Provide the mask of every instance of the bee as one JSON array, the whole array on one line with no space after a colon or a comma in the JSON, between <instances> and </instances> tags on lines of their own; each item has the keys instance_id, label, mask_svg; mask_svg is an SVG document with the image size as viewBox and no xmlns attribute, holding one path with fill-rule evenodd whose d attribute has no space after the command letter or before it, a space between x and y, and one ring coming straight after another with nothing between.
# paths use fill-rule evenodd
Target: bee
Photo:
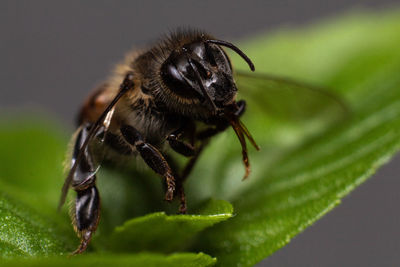
<instances>
[{"instance_id":1,"label":"bee","mask_svg":"<svg viewBox=\"0 0 400 267\"><path fill-rule=\"evenodd\" d=\"M78 128L73 138L74 143L68 175L62 189L60 209L64 203L70 186L76 193L72 216L74 228L81 240L78 249L73 253L81 253L85 251L99 222L100 214L100 198L96 183L96 173L100 166L102 154L117 161L119 157L140 157L157 174L161 176L166 185L165 200L170 201L179 197L180 204L179 209L180 213L186 213L186 202L183 184L210 138L232 126L240 142L242 149L242 158L245 168L244 179L249 176L250 166L246 144L246 137L258 151L259 148L240 118L246 110L246 101L237 99L237 87L234 79L231 61L223 48L229 48L239 55L248 65L251 71L255 70L254 64L240 49L233 44L216 38L206 32L189 30L179 30L163 38L152 47L146 50L132 52L126 58L125 62L117 67L114 74L91 95L84 104L78 116ZM169 148L190 159L180 173L165 159Z\"/></svg>"}]
</instances>

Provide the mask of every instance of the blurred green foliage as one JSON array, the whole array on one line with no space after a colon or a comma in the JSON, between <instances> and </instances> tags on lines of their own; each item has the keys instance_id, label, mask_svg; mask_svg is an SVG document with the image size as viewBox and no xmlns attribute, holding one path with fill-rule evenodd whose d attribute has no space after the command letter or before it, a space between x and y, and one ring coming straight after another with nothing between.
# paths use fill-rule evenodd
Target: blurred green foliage
<instances>
[{"instance_id":1,"label":"blurred green foliage","mask_svg":"<svg viewBox=\"0 0 400 267\"><path fill-rule=\"evenodd\" d=\"M13 267L28 264L39 265L54 265L103 266L129 264L133 266L209 266L215 264L215 256L219 266L252 266L289 242L291 238L313 223L340 202L341 198L372 175L378 167L387 162L400 148L400 37L400 12L394 11L387 13L355 13L314 26L296 30L286 29L248 42L241 47L255 63L257 71L295 78L306 83L319 85L346 102L349 111L345 111L318 90L312 93L299 87L296 93L268 88L237 78L241 94L248 102L248 109L243 120L261 147L260 153L249 148L253 171L249 179L242 182L243 169L239 143L230 129L216 137L205 151L187 183L186 189L189 200L189 215L175 216L177 202L171 205L164 204L161 181L147 169L136 169L119 171L103 168L99 174L99 187L102 197L102 219L89 251L84 255L70 259L64 257L44 257L70 253L78 244L66 212L58 214L56 208L63 179L62 162L67 140L58 125L38 119L4 119L0 125L0 251L3 263ZM246 69L245 64L233 54L237 68ZM161 254L188 250L194 253ZM274 106L281 109L277 117ZM233 207L225 201L210 198L224 199L231 202ZM281 112L288 109L292 112Z\"/></svg>"}]
</instances>

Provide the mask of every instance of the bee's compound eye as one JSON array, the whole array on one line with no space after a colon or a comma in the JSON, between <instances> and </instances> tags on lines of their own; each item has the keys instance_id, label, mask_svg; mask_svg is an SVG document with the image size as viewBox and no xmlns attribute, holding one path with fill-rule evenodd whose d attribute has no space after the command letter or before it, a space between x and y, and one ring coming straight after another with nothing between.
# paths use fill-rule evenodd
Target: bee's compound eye
<instances>
[{"instance_id":1,"label":"bee's compound eye","mask_svg":"<svg viewBox=\"0 0 400 267\"><path fill-rule=\"evenodd\" d=\"M183 97L188 98L196 98L201 97L193 87L193 86L188 83L186 79L184 79L184 78L177 68L173 63L167 60L162 66L161 69L161 77L165 85L172 91L176 94Z\"/></svg>"}]
</instances>

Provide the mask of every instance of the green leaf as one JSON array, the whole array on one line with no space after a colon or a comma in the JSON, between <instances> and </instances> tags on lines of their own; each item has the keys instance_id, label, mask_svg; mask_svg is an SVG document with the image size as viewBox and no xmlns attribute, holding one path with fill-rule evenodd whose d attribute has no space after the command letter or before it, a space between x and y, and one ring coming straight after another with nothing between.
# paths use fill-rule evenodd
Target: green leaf
<instances>
[{"instance_id":1,"label":"green leaf","mask_svg":"<svg viewBox=\"0 0 400 267\"><path fill-rule=\"evenodd\" d=\"M223 166L223 172L202 173L203 177L209 175L221 189L214 192L219 198L228 198L232 200L237 214L234 218L211 229L199 241L196 248L218 257L218 264L222 266L252 266L289 242L293 237L337 205L343 197L373 174L380 166L388 161L400 148L400 50L398 46L400 39L400 14L396 12L385 16L369 14L355 15L304 30L290 31L279 33L272 37L257 40L243 48L255 62L257 70L268 71L278 75L288 75L316 82L340 94L348 103L352 112L347 120L337 123L330 129L323 132L314 132L314 136L298 138L293 145L271 144L259 130L262 126L257 125L264 120L252 112L251 103L248 104L249 109L244 120L250 130L257 129L253 134L263 149L262 153L250 152L254 170L248 184L244 185L239 184L240 174L235 175L237 162L226 164L232 157L224 153L215 165ZM229 146L231 140L218 140L218 147ZM270 131L278 131L278 127L273 127ZM193 183L194 188L200 185ZM199 164L206 164L205 160Z\"/></svg>"},{"instance_id":2,"label":"green leaf","mask_svg":"<svg viewBox=\"0 0 400 267\"><path fill-rule=\"evenodd\" d=\"M45 123L43 119L28 116L23 118L22 115L9 120L2 119L0 126L0 179L11 187L16 188L24 193L20 196L31 205L33 203L39 206L43 199L47 202L52 202L59 197L59 186L63 183L62 164L65 152L65 137L59 130L60 126L53 123ZM57 203L53 203L53 207L57 207Z\"/></svg>"},{"instance_id":3,"label":"green leaf","mask_svg":"<svg viewBox=\"0 0 400 267\"><path fill-rule=\"evenodd\" d=\"M229 219L232 215L233 210L231 205L227 202L220 200L209 200L196 215L167 215L163 212L154 213L129 220L115 229L112 235L106 242L108 250L121 251L140 251L147 250L152 251L169 252L181 250L189 245L195 236L201 231L218 223Z\"/></svg>"},{"instance_id":4,"label":"green leaf","mask_svg":"<svg viewBox=\"0 0 400 267\"><path fill-rule=\"evenodd\" d=\"M3 257L28 256L38 256L64 254L62 253L73 248L70 236L67 232L62 230L51 217L41 216L36 212L20 204L6 195L5 193L0 193L0 252Z\"/></svg>"},{"instance_id":5,"label":"green leaf","mask_svg":"<svg viewBox=\"0 0 400 267\"><path fill-rule=\"evenodd\" d=\"M74 266L94 266L98 267L113 266L130 266L134 267L137 266L156 267L160 266L171 267L179 266L190 267L199 267L214 266L216 259L202 253L195 254L191 253L178 253L167 256L160 254L141 253L139 254L121 254L117 255L113 254L108 254L94 255L94 254L78 256L70 258L60 257L41 258L10 260L0 260L0 263L9 266Z\"/></svg>"},{"instance_id":6,"label":"green leaf","mask_svg":"<svg viewBox=\"0 0 400 267\"><path fill-rule=\"evenodd\" d=\"M76 241L73 237L73 232L67 220L56 213L56 204L54 200L60 191L56 189L63 183L61 179L57 180L61 175L61 155L64 143L58 131L53 130L55 125L45 124L41 121L33 119L34 120L23 120L18 123L6 121L0 125L0 243L0 252L3 257L51 255L57 255L71 251L75 246Z\"/></svg>"}]
</instances>

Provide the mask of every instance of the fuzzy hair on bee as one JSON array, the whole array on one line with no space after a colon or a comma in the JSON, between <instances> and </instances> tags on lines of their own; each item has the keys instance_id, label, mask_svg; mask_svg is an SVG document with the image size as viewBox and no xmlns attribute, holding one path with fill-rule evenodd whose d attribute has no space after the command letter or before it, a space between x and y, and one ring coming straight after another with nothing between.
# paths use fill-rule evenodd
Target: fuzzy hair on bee
<instances>
[{"instance_id":1,"label":"fuzzy hair on bee","mask_svg":"<svg viewBox=\"0 0 400 267\"><path fill-rule=\"evenodd\" d=\"M64 204L69 187L75 190L76 196L71 214L73 225L82 242L74 253L81 253L85 251L98 224L100 216L100 196L96 186L96 173L100 167L103 158L119 161L120 156L127 158L137 157L142 159L146 165L162 178L166 186L165 200L170 201L177 197L180 202L179 213L186 213L186 201L183 184L210 138L230 127L235 131L242 148L242 157L245 168L244 178L248 178L250 167L246 144L246 137L255 148L259 149L249 132L240 120L246 105L244 100L236 100L237 90L231 62L223 47L231 49L242 57L254 72L254 66L250 59L236 46L228 42L220 40L202 31L188 30L179 30L161 38L153 47L128 53L123 63L116 66L113 74L87 98L78 115L78 129L74 135L71 147L71 160L67 162L68 174L62 189L60 208ZM166 159L170 149L188 158L186 166L181 170L174 170Z\"/></svg>"}]
</instances>

